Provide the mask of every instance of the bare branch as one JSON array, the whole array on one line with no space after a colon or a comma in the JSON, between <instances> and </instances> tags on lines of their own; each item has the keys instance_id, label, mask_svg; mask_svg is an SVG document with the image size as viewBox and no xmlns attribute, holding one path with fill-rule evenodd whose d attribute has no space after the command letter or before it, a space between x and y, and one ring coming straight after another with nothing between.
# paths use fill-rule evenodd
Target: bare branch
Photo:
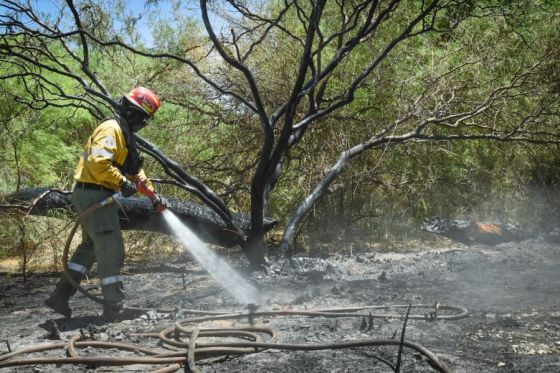
<instances>
[{"instance_id":1,"label":"bare branch","mask_svg":"<svg viewBox=\"0 0 560 373\"><path fill-rule=\"evenodd\" d=\"M260 118L263 129L270 137L271 133L270 124L262 100L259 89L258 88L256 82L249 69L239 61L235 60L222 46L215 34L208 17L207 0L201 0L200 3L203 21L205 25L208 34L214 46L222 58L233 67L243 73L250 88L253 97L255 112Z\"/></svg>"}]
</instances>

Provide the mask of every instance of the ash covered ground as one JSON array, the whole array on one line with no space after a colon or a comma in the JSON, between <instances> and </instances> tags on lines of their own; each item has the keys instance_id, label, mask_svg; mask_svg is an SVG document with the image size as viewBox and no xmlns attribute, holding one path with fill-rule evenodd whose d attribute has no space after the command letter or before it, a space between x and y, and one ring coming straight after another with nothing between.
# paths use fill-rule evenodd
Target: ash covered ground
<instances>
[{"instance_id":1,"label":"ash covered ground","mask_svg":"<svg viewBox=\"0 0 560 373\"><path fill-rule=\"evenodd\" d=\"M560 372L560 246L538 239L492 246L466 246L450 243L446 249L434 250L421 244L411 245L405 251L377 253L353 247L352 252L338 247L337 252L320 259L297 258L291 263L276 263L270 276L254 275L250 279L269 299L258 310L289 309L318 309L372 305L436 303L461 305L471 312L467 318L455 321L433 320L409 320L405 339L422 345L433 352L455 372ZM102 340L139 342L133 333L159 331L173 324L175 320L189 317L180 311L168 314L151 312L136 319L103 324L97 316L101 307L79 294L72 299L73 318L69 320L57 316L42 305L57 280L55 275L35 275L24 284L20 278L3 275L0 279L0 353L7 353L6 339L13 350L58 338L54 325L63 341L84 331ZM130 304L137 306L234 312L246 311L246 306L238 303L186 255L183 260L155 267L128 266L125 285ZM311 351L287 351L271 350L243 356L200 361L196 364L200 372L387 372L391 370L374 356L395 362L397 353L396 347ZM398 338L404 322L399 319L376 319L365 328L363 318L333 319L283 316L274 318L258 318L254 323L277 329L280 342L312 343L377 338ZM5 370L23 372L148 371L156 366L101 367L40 365ZM404 349L403 372L434 372L425 359L412 350ZM120 354L118 351L98 351L88 348L79 352L86 356ZM100 293L95 279L85 285L94 293ZM156 346L156 340L140 339L147 346ZM237 320L234 325L247 325L248 320ZM49 355L64 356L60 350ZM30 355L36 357L48 353Z\"/></svg>"}]
</instances>

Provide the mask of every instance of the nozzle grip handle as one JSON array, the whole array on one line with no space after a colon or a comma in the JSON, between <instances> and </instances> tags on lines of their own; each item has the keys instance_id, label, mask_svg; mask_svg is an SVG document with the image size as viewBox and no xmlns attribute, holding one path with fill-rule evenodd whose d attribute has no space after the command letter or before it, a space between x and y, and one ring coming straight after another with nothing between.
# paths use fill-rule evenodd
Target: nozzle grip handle
<instances>
[{"instance_id":1,"label":"nozzle grip handle","mask_svg":"<svg viewBox=\"0 0 560 373\"><path fill-rule=\"evenodd\" d=\"M156 196L155 192L147 186L146 180L141 180L137 175L134 180L134 182L136 186L138 192L146 196L152 200L154 200Z\"/></svg>"}]
</instances>

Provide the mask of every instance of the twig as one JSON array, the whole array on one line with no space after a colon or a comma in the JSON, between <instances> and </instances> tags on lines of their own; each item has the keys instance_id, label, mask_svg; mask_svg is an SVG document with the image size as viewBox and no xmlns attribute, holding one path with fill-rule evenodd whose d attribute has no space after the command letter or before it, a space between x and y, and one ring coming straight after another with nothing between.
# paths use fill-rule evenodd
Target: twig
<instances>
[{"instance_id":1,"label":"twig","mask_svg":"<svg viewBox=\"0 0 560 373\"><path fill-rule=\"evenodd\" d=\"M63 194L69 194L72 192L62 190L57 188L53 188L46 191L41 194L32 201L24 218L27 218L31 211L36 205L36 204L48 195L53 192L57 192Z\"/></svg>"},{"instance_id":2,"label":"twig","mask_svg":"<svg viewBox=\"0 0 560 373\"><path fill-rule=\"evenodd\" d=\"M403 325L400 342L396 365L395 370L396 373L400 373L401 365L402 353L404 346L404 340L406 328L409 317L410 312L412 305L412 303L410 303L408 308L407 311Z\"/></svg>"},{"instance_id":3,"label":"twig","mask_svg":"<svg viewBox=\"0 0 560 373\"><path fill-rule=\"evenodd\" d=\"M17 209L21 210L26 211L28 210L28 206L24 205L12 204L1 204L0 206L0 210L7 209Z\"/></svg>"},{"instance_id":4,"label":"twig","mask_svg":"<svg viewBox=\"0 0 560 373\"><path fill-rule=\"evenodd\" d=\"M363 352L363 355L373 358L385 364L391 368L392 370L392 371L396 372L396 369L394 365L389 361L379 356L367 353L368 352Z\"/></svg>"}]
</instances>

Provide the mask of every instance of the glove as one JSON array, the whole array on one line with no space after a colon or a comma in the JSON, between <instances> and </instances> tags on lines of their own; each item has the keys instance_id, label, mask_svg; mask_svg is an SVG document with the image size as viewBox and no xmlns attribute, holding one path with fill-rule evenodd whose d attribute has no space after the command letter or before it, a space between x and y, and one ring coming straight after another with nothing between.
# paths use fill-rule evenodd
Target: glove
<instances>
[{"instance_id":1,"label":"glove","mask_svg":"<svg viewBox=\"0 0 560 373\"><path fill-rule=\"evenodd\" d=\"M123 197L130 197L134 195L136 193L137 189L135 185L131 182L127 180L121 185L120 192Z\"/></svg>"},{"instance_id":2,"label":"glove","mask_svg":"<svg viewBox=\"0 0 560 373\"><path fill-rule=\"evenodd\" d=\"M166 198L162 197L157 194L155 194L155 198L153 200L153 209L160 212L168 208L168 202Z\"/></svg>"}]
</instances>

